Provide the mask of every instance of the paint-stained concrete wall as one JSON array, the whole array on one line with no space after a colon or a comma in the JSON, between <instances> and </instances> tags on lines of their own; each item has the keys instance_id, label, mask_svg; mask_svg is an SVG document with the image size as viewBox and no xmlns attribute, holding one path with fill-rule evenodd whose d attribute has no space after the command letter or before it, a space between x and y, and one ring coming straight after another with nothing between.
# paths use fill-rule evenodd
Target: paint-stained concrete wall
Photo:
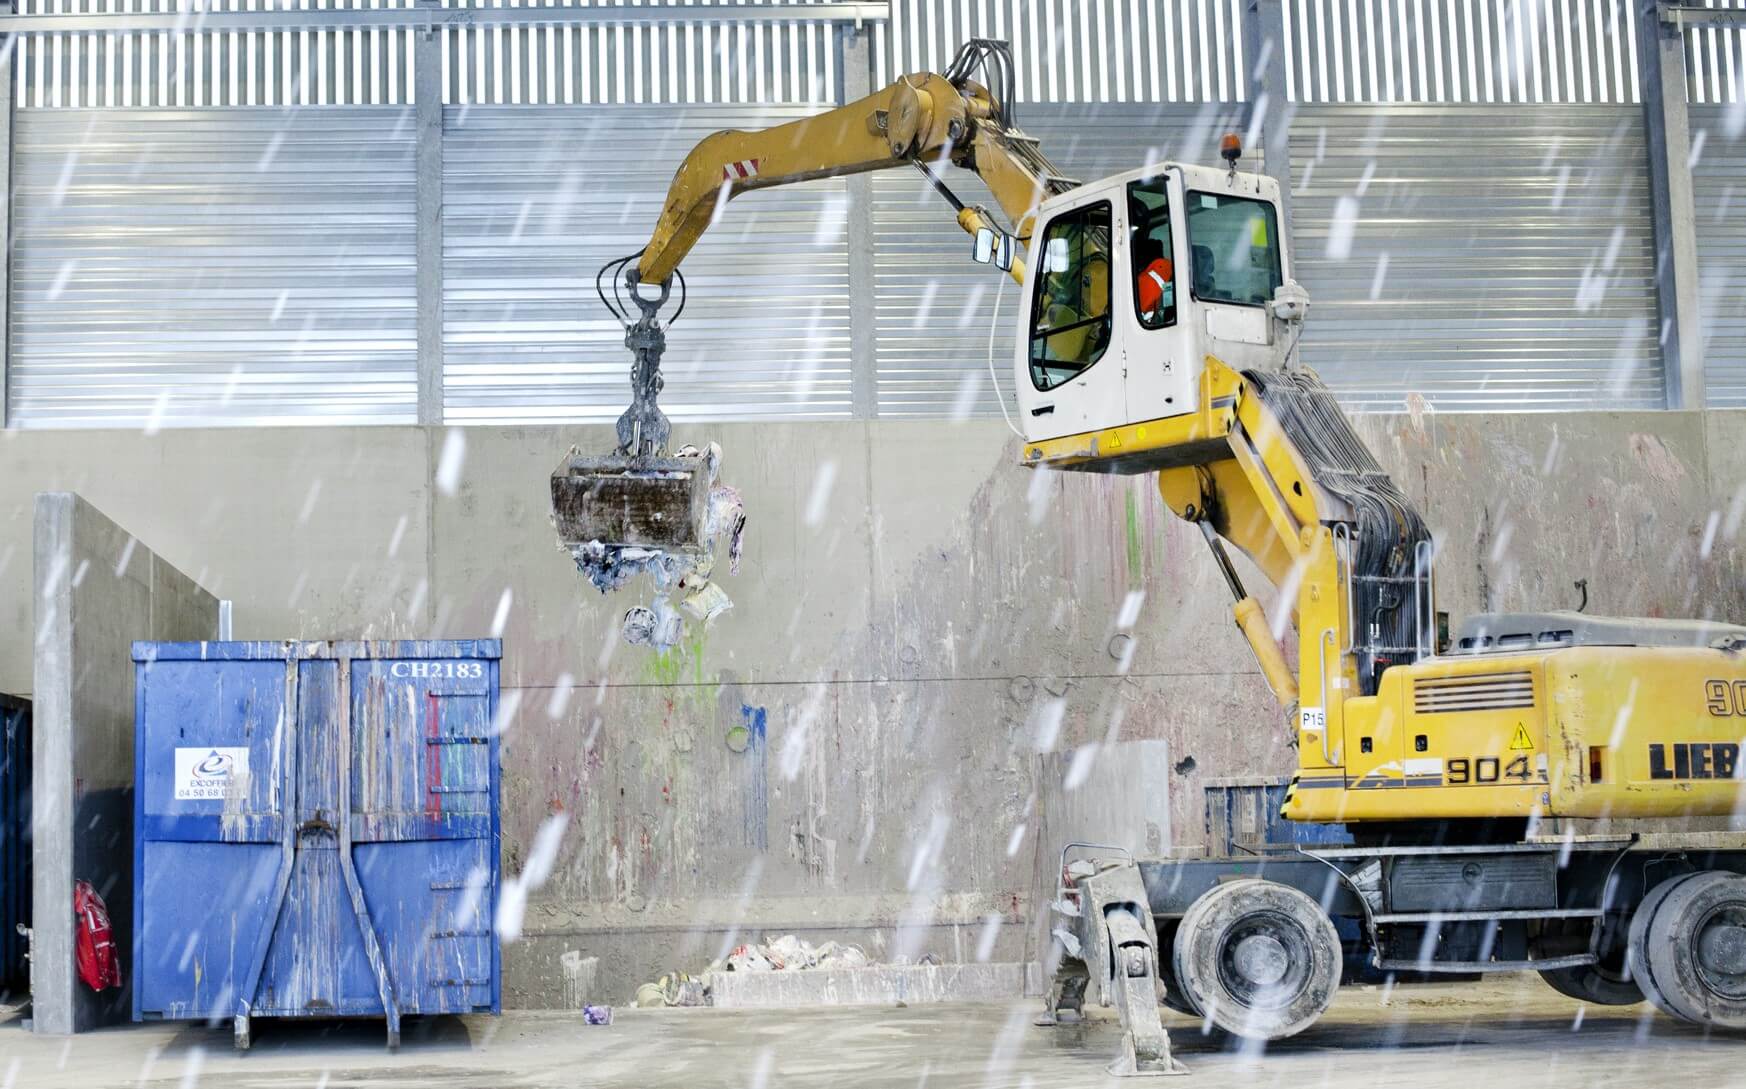
<instances>
[{"instance_id":1,"label":"paint-stained concrete wall","mask_svg":"<svg viewBox=\"0 0 1746 1089\"><path fill-rule=\"evenodd\" d=\"M568 447L609 448L606 428L270 430L101 434L7 433L0 451L0 690L29 687L28 505L36 489L77 488L235 607L238 638L468 636L504 629L504 697L517 705L505 746L505 869L519 869L540 823L557 810L571 815L552 881L532 896L524 940L506 950L506 1001L537 1005L561 994L560 953L572 947L600 957L601 998L622 1002L640 981L674 968L695 970L737 941L771 931L856 939L877 956L973 957L990 915L1003 921L992 955L1020 960L1039 843L1035 754L1118 738L1167 741L1169 825L1178 844L1201 837L1201 779L1286 771L1292 760L1281 719L1228 616L1227 593L1198 536L1169 518L1145 480L1033 473L1015 466L1017 443L999 423L871 423L681 426L679 440L722 442L725 479L743 491L750 518L743 571L721 581L737 603L711 630L660 658L617 641L618 619L642 590L605 598L574 576L547 519L547 475ZM1363 417L1358 426L1446 542L1440 604L1458 615L1481 608L1573 607L1586 577L1593 611L1746 618L1741 520L1746 414ZM1116 617L1133 590L1144 591L1127 672Z\"/></svg>"}]
</instances>

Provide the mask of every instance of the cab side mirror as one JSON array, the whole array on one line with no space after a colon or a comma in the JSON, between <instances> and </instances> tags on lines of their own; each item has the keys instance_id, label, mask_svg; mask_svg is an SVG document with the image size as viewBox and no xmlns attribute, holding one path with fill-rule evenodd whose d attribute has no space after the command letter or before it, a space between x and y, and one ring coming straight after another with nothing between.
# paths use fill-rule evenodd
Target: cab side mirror
<instances>
[{"instance_id":1,"label":"cab side mirror","mask_svg":"<svg viewBox=\"0 0 1746 1089\"><path fill-rule=\"evenodd\" d=\"M987 227L982 227L975 232L972 258L978 263L986 264L993 263L1002 271L1009 271L1013 265L1014 247L1014 240L1011 236Z\"/></svg>"}]
</instances>

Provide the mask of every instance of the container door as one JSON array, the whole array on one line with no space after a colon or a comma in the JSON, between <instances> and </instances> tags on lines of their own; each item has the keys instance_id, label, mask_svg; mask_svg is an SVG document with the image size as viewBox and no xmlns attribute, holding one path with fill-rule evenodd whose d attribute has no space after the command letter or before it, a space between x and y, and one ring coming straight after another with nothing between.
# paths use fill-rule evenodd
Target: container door
<instances>
[{"instance_id":1,"label":"container door","mask_svg":"<svg viewBox=\"0 0 1746 1089\"><path fill-rule=\"evenodd\" d=\"M281 844L287 672L284 660L159 660L138 663L136 695L136 871L134 986L136 1016L174 1018L228 1016L235 1011L234 981L245 976L269 918L282 858Z\"/></svg>"},{"instance_id":2,"label":"container door","mask_svg":"<svg viewBox=\"0 0 1746 1089\"><path fill-rule=\"evenodd\" d=\"M351 684L353 837L359 877L404 1013L458 1013L497 1009L496 946L491 923L496 901L496 802L492 777L498 754L492 732L497 662L471 659L354 659Z\"/></svg>"},{"instance_id":3,"label":"container door","mask_svg":"<svg viewBox=\"0 0 1746 1089\"><path fill-rule=\"evenodd\" d=\"M263 1015L290 1016L362 1015L383 1013L379 989L367 954L360 923L352 906L340 864L340 759L343 731L339 659L311 658L298 661L296 764L296 848L291 876L270 949L254 999L254 1012Z\"/></svg>"}]
</instances>

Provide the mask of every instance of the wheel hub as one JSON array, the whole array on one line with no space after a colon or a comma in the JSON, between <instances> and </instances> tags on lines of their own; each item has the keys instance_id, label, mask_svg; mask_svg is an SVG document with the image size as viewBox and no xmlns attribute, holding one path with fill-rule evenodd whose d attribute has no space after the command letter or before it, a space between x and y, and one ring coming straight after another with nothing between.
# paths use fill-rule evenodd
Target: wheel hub
<instances>
[{"instance_id":1,"label":"wheel hub","mask_svg":"<svg viewBox=\"0 0 1746 1089\"><path fill-rule=\"evenodd\" d=\"M1746 928L1731 920L1718 919L1713 921L1700 932L1697 943L1698 958L1706 973L1724 977L1738 977L1746 974Z\"/></svg>"},{"instance_id":2,"label":"wheel hub","mask_svg":"<svg viewBox=\"0 0 1746 1089\"><path fill-rule=\"evenodd\" d=\"M1283 944L1271 934L1250 934L1238 940L1233 951L1233 963L1238 972L1257 987L1270 987L1280 982L1286 975L1289 967L1288 954Z\"/></svg>"},{"instance_id":3,"label":"wheel hub","mask_svg":"<svg viewBox=\"0 0 1746 1089\"><path fill-rule=\"evenodd\" d=\"M1226 988L1241 1004L1252 1009L1276 1009L1290 1004L1303 990L1309 978L1310 945L1308 936L1301 924L1288 916L1272 911L1261 911L1250 914L1234 924L1224 937L1218 970Z\"/></svg>"}]
</instances>

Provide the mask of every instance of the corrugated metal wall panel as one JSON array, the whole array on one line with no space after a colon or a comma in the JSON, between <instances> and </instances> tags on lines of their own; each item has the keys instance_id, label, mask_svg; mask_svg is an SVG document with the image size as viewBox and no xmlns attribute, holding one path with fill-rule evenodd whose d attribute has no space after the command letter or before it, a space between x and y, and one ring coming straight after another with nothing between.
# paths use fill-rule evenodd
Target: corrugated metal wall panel
<instances>
[{"instance_id":1,"label":"corrugated metal wall panel","mask_svg":"<svg viewBox=\"0 0 1746 1089\"><path fill-rule=\"evenodd\" d=\"M1631 103L1637 100L1634 0L1284 0L1285 31L1291 46L1286 55L1288 88L1295 102Z\"/></svg>"},{"instance_id":2,"label":"corrugated metal wall panel","mask_svg":"<svg viewBox=\"0 0 1746 1089\"><path fill-rule=\"evenodd\" d=\"M719 128L768 126L808 114L807 109L706 106L523 107L451 107L445 110L444 329L446 413L455 422L517 422L615 419L628 401L630 362L621 329L595 298L594 273L604 262L639 249L656 221L674 170L696 141ZM675 418L845 417L850 413L848 268L845 185L835 179L745 195L733 201L683 265L692 294L683 317L669 330L662 407Z\"/></svg>"},{"instance_id":3,"label":"corrugated metal wall panel","mask_svg":"<svg viewBox=\"0 0 1746 1089\"><path fill-rule=\"evenodd\" d=\"M1655 339L1655 296L1646 159L1640 112L1629 107L1541 106L1529 112L1506 107L1301 107L1292 126L1296 274L1312 296L1302 351L1347 404L1361 410L1399 410L1413 392L1439 410L1532 410L1660 407L1664 402L1663 374Z\"/></svg>"},{"instance_id":4,"label":"corrugated metal wall panel","mask_svg":"<svg viewBox=\"0 0 1746 1089\"><path fill-rule=\"evenodd\" d=\"M873 177L878 396L879 415L948 417L999 416L1000 410L989 376L989 337L994 326L994 368L1011 410L1012 325L1018 294L1008 278L970 260L970 242L942 198L917 174L901 171L881 173ZM1219 136L1236 125L1237 106L1132 105L1030 106L1021 114L1024 129L1040 141L1043 151L1071 176L1087 181L1163 159L1213 161ZM973 175L954 171L946 179L965 201L997 208L990 194Z\"/></svg>"},{"instance_id":5,"label":"corrugated metal wall panel","mask_svg":"<svg viewBox=\"0 0 1746 1089\"><path fill-rule=\"evenodd\" d=\"M17 39L15 102L22 108L144 107L196 107L262 105L361 105L410 103L412 87L412 32L389 28L257 32L201 30L205 12L326 8L345 9L413 7L413 0L244 0L93 0L19 0L20 15L187 12L186 28L177 32L109 34L23 35Z\"/></svg>"},{"instance_id":6,"label":"corrugated metal wall panel","mask_svg":"<svg viewBox=\"0 0 1746 1089\"><path fill-rule=\"evenodd\" d=\"M1739 106L1692 106L1689 119L1694 145L1702 148L1693 169L1693 176L1703 329L1705 337L1706 401L1709 407L1746 408L1746 213L1746 110Z\"/></svg>"},{"instance_id":7,"label":"corrugated metal wall panel","mask_svg":"<svg viewBox=\"0 0 1746 1089\"><path fill-rule=\"evenodd\" d=\"M407 111L355 108L290 110L114 111L19 111L14 126L14 229L10 405L18 426L150 426L413 421L416 387L413 125Z\"/></svg>"},{"instance_id":8,"label":"corrugated metal wall panel","mask_svg":"<svg viewBox=\"0 0 1746 1089\"><path fill-rule=\"evenodd\" d=\"M443 52L445 104L694 103L835 104L837 90L835 30L819 23L703 24L676 22L671 24L526 28L480 28L445 31Z\"/></svg>"},{"instance_id":9,"label":"corrugated metal wall panel","mask_svg":"<svg viewBox=\"0 0 1746 1089\"><path fill-rule=\"evenodd\" d=\"M1742 102L1741 82L1746 79L1746 27L1707 27L1687 29L1685 36L1688 101L1692 103L1717 104ZM1706 7L1739 8L1746 7L1746 0L1702 0Z\"/></svg>"},{"instance_id":10,"label":"corrugated metal wall panel","mask_svg":"<svg viewBox=\"0 0 1746 1089\"><path fill-rule=\"evenodd\" d=\"M409 104L413 91L413 30L389 28L270 31L202 31L204 12L272 10L274 0L204 0L200 5L152 0L24 0L20 14L151 12L187 11L186 28L170 32L20 36L15 72L17 103L26 108L251 106ZM673 4L672 23L595 24L532 28L495 27L444 31L443 52L445 104L513 104L682 102L831 103L837 87L835 29L819 22L700 23L686 20L686 5ZM375 8L412 7L412 0L298 0L283 7ZM509 7L508 2L450 3L444 7ZM777 6L812 3L816 0L748 0ZM624 6L616 2L573 6Z\"/></svg>"},{"instance_id":11,"label":"corrugated metal wall panel","mask_svg":"<svg viewBox=\"0 0 1746 1089\"><path fill-rule=\"evenodd\" d=\"M881 85L906 72L942 71L962 43L973 37L1002 39L1012 43L1019 103L1242 101L1246 92L1246 64L1243 57L1242 0L892 0L889 24L875 24L875 82Z\"/></svg>"}]
</instances>

